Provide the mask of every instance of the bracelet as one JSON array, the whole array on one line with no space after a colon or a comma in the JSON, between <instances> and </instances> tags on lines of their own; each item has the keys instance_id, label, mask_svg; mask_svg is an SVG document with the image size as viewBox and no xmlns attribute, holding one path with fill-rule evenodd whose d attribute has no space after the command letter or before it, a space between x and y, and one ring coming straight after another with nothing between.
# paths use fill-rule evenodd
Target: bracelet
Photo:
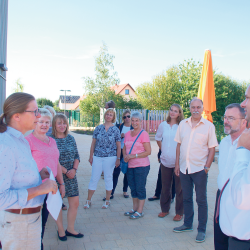
<instances>
[{"instance_id":1,"label":"bracelet","mask_svg":"<svg viewBox=\"0 0 250 250\"><path fill-rule=\"evenodd\" d=\"M77 174L77 169L75 168L73 168L76 172Z\"/></svg>"},{"instance_id":2,"label":"bracelet","mask_svg":"<svg viewBox=\"0 0 250 250\"><path fill-rule=\"evenodd\" d=\"M60 184L59 182L59 185L65 185L65 183Z\"/></svg>"},{"instance_id":3,"label":"bracelet","mask_svg":"<svg viewBox=\"0 0 250 250\"><path fill-rule=\"evenodd\" d=\"M120 158L117 157L117 159L121 160L120 159Z\"/></svg>"}]
</instances>

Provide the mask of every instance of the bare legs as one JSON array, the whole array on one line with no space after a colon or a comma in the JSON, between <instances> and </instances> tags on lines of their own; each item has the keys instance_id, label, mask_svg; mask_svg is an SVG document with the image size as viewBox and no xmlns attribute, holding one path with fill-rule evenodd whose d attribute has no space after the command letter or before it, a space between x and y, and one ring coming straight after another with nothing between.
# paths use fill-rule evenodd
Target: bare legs
<instances>
[{"instance_id":1,"label":"bare legs","mask_svg":"<svg viewBox=\"0 0 250 250\"><path fill-rule=\"evenodd\" d=\"M77 210L79 205L79 196L74 196L76 197L68 197L69 207L67 215L67 231L73 234L77 234L79 233L75 231L74 226L77 214ZM65 231L63 227L63 223L62 210L60 212L57 220L56 223L58 227L58 232L60 237L66 236L65 235Z\"/></svg>"},{"instance_id":2,"label":"bare legs","mask_svg":"<svg viewBox=\"0 0 250 250\"><path fill-rule=\"evenodd\" d=\"M142 213L145 202L145 200L140 200L137 198L133 198L133 210L139 212L137 213Z\"/></svg>"}]
</instances>

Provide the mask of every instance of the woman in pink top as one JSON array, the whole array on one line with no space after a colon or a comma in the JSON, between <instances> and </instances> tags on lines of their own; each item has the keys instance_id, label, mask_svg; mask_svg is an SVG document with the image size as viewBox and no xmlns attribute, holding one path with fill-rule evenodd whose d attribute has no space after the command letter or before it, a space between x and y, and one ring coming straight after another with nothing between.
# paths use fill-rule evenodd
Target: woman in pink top
<instances>
[{"instance_id":1,"label":"woman in pink top","mask_svg":"<svg viewBox=\"0 0 250 250\"><path fill-rule=\"evenodd\" d=\"M52 138L47 136L46 134L48 131L51 123L52 117L51 113L46 109L38 109L41 115L34 131L25 138L29 143L31 150L32 155L37 164L38 169L39 171L43 168L48 166L52 171L60 186L59 190L63 199L65 192L65 188L62 175L62 169L59 163L59 151L57 147L56 141ZM42 233L41 240L43 239L45 228L49 213L47 209L46 200L45 198L42 210ZM43 245L41 241L41 249L43 249Z\"/></svg>"},{"instance_id":2,"label":"woman in pink top","mask_svg":"<svg viewBox=\"0 0 250 250\"><path fill-rule=\"evenodd\" d=\"M131 119L132 125L134 129L126 133L125 135L123 151L124 161L128 163L127 177L129 186L131 190L131 195L133 199L133 210L124 213L125 216L130 216L130 219L137 219L143 217L143 209L146 197L146 181L150 168L150 164L148 156L151 154L151 148L149 136L147 132L143 131L140 135L136 141L136 139L139 134L142 130L141 128L142 116L140 112L135 111L131 115ZM129 153L132 146L135 141L135 143L130 154Z\"/></svg>"}]
</instances>

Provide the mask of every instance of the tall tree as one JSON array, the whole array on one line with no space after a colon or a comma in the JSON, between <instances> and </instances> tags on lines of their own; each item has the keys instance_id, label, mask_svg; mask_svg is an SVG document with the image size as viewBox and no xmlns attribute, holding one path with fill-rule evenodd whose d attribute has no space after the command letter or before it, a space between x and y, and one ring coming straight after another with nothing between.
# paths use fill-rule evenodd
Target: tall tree
<instances>
[{"instance_id":1,"label":"tall tree","mask_svg":"<svg viewBox=\"0 0 250 250\"><path fill-rule=\"evenodd\" d=\"M86 95L92 95L96 102L96 104L100 109L100 107L104 107L105 103L109 100L111 93L110 87L116 84L119 84L120 82L119 78L117 76L117 72L114 71L114 67L113 63L114 55L109 54L107 45L103 42L98 55L95 59L95 78L88 77L84 77L84 90Z\"/></svg>"},{"instance_id":2,"label":"tall tree","mask_svg":"<svg viewBox=\"0 0 250 250\"><path fill-rule=\"evenodd\" d=\"M53 107L54 104L53 103L51 100L44 98L39 98L37 99L36 99L38 106L38 107L42 108L43 106L48 105L52 107Z\"/></svg>"}]
</instances>

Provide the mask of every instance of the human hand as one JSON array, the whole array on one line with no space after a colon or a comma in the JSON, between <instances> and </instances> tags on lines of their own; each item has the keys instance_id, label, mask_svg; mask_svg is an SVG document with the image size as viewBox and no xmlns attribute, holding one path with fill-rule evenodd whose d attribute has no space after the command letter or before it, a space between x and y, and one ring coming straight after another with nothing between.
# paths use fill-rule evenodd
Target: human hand
<instances>
[{"instance_id":1,"label":"human hand","mask_svg":"<svg viewBox=\"0 0 250 250\"><path fill-rule=\"evenodd\" d=\"M120 159L117 159L115 163L115 166L116 168L120 166Z\"/></svg>"},{"instance_id":2,"label":"human hand","mask_svg":"<svg viewBox=\"0 0 250 250\"><path fill-rule=\"evenodd\" d=\"M249 150L250 150L250 131L249 129L245 129L247 130L244 130L240 137L238 141L237 148L239 147L243 147Z\"/></svg>"},{"instance_id":3,"label":"human hand","mask_svg":"<svg viewBox=\"0 0 250 250\"><path fill-rule=\"evenodd\" d=\"M124 138L125 136L125 134L123 132L121 135L121 138Z\"/></svg>"},{"instance_id":4,"label":"human hand","mask_svg":"<svg viewBox=\"0 0 250 250\"><path fill-rule=\"evenodd\" d=\"M41 172L40 170L40 175L42 180L46 179L50 177L50 175L47 169L48 168L42 168Z\"/></svg>"},{"instance_id":5,"label":"human hand","mask_svg":"<svg viewBox=\"0 0 250 250\"><path fill-rule=\"evenodd\" d=\"M89 158L89 162L92 167L93 160L93 156L90 156Z\"/></svg>"},{"instance_id":6,"label":"human hand","mask_svg":"<svg viewBox=\"0 0 250 250\"><path fill-rule=\"evenodd\" d=\"M75 177L76 171L75 169L70 169L72 170L67 171L66 175L69 179L73 179Z\"/></svg>"},{"instance_id":7,"label":"human hand","mask_svg":"<svg viewBox=\"0 0 250 250\"><path fill-rule=\"evenodd\" d=\"M179 176L180 174L180 167L181 166L177 165L176 164L175 169L174 171L176 176Z\"/></svg>"},{"instance_id":8,"label":"human hand","mask_svg":"<svg viewBox=\"0 0 250 250\"><path fill-rule=\"evenodd\" d=\"M56 194L56 193L58 189L58 187L56 181L48 179L46 181L41 184L39 188L40 188L42 194L47 194L51 192L53 193L51 194Z\"/></svg>"},{"instance_id":9,"label":"human hand","mask_svg":"<svg viewBox=\"0 0 250 250\"><path fill-rule=\"evenodd\" d=\"M60 185L59 191L60 193L62 198L64 198L65 194L65 185Z\"/></svg>"}]
</instances>

